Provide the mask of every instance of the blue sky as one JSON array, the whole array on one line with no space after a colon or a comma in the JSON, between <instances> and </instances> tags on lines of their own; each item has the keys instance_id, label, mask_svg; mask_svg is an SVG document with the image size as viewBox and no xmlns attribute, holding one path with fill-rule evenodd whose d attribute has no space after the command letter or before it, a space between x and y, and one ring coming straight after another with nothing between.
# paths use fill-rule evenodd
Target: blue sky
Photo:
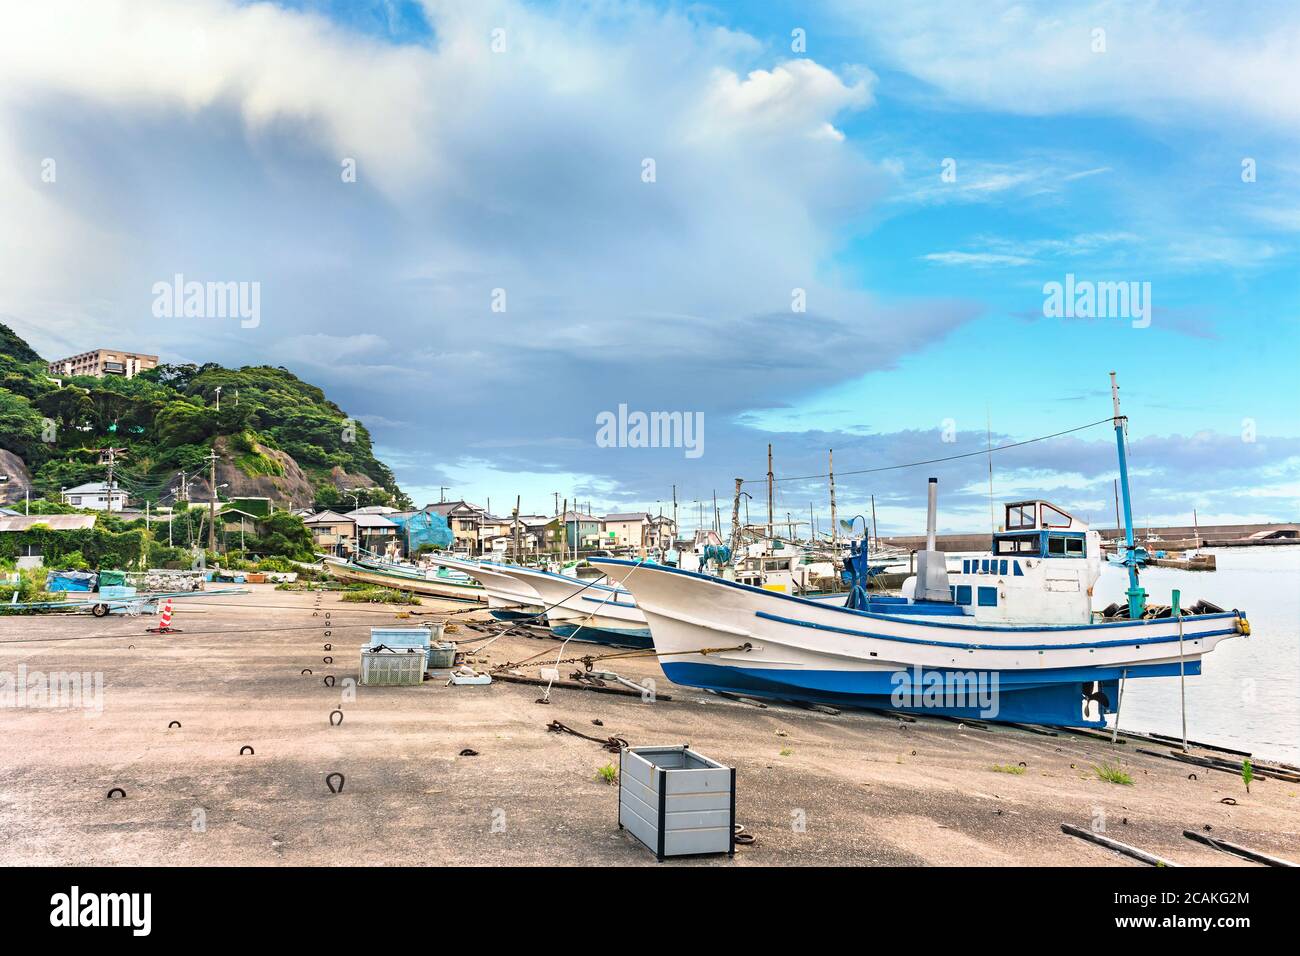
<instances>
[{"instance_id":1,"label":"blue sky","mask_svg":"<svg viewBox=\"0 0 1300 956\"><path fill-rule=\"evenodd\" d=\"M1099 420L1108 415L1107 371L1118 371L1130 427L1137 514L1155 521L1296 519L1300 503L1300 435L1295 368L1300 351L1300 161L1300 13L1288 5L1049 3L567 3L298 0L277 4L138 0L65 10L58 1L9 12L0 47L0 316L50 357L103 345L159 352L165 360L286 365L362 419L413 498L462 497L550 512L554 492L614 511L666 507L674 484L687 509L717 491L726 509L733 477L761 478L771 440L780 476L821 473L830 446L841 472L958 454L1007 443ZM1040 494L1108 522L1115 453L1109 430L1098 428L994 456L994 497ZM987 461L977 458L842 480L837 491L846 512L876 498L882 529L915 530L929 472L941 477L944 527L982 528L988 519ZM224 319L155 319L150 310L152 283L179 273L196 280L260 282L263 314L255 329ZM598 447L595 416L618 407L703 414L705 450ZM1151 322L1045 316L1044 283L1081 280L1150 284ZM825 481L781 482L778 511L827 520Z\"/></svg>"}]
</instances>

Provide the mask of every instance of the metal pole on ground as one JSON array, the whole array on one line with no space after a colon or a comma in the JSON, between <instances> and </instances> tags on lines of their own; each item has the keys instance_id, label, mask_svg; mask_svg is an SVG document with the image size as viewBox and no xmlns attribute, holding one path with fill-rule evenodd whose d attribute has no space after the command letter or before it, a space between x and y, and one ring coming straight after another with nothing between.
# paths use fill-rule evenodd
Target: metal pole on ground
<instances>
[{"instance_id":1,"label":"metal pole on ground","mask_svg":"<svg viewBox=\"0 0 1300 956\"><path fill-rule=\"evenodd\" d=\"M1114 723L1112 731L1112 744L1116 743L1117 739L1122 702L1127 670L1126 668L1122 670L1119 684L1117 704Z\"/></svg>"},{"instance_id":2,"label":"metal pole on ground","mask_svg":"<svg viewBox=\"0 0 1300 956\"><path fill-rule=\"evenodd\" d=\"M1182 746L1184 754L1189 752L1187 730L1185 685L1184 628L1180 604L1181 593L1179 589L1173 589L1172 594L1172 605L1171 612L1177 620L1179 645L1180 681L1180 705L1182 724Z\"/></svg>"}]
</instances>

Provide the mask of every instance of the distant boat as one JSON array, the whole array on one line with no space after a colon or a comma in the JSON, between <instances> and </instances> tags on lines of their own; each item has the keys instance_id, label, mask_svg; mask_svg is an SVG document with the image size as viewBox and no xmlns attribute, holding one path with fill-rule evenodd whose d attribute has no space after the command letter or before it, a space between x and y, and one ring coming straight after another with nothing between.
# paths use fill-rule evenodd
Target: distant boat
<instances>
[{"instance_id":1,"label":"distant boat","mask_svg":"<svg viewBox=\"0 0 1300 956\"><path fill-rule=\"evenodd\" d=\"M368 566L364 564L330 556L325 558L325 570L335 579L350 583L362 583L430 596L486 603L486 595L481 585L463 575L456 576L423 573L416 569L401 569L393 567Z\"/></svg>"},{"instance_id":2,"label":"distant boat","mask_svg":"<svg viewBox=\"0 0 1300 956\"><path fill-rule=\"evenodd\" d=\"M519 621L530 621L546 627L545 604L532 586L484 563L467 559L450 557L437 553L430 555L430 560L436 565L459 572L476 581L482 586L486 595L490 614L498 620L510 622Z\"/></svg>"},{"instance_id":3,"label":"distant boat","mask_svg":"<svg viewBox=\"0 0 1300 956\"><path fill-rule=\"evenodd\" d=\"M649 648L652 644L646 619L627 590L592 581L585 581L569 576L532 568L526 568L483 561L478 564L487 570L499 572L534 590L545 606L550 628L557 637L622 647Z\"/></svg>"}]
</instances>

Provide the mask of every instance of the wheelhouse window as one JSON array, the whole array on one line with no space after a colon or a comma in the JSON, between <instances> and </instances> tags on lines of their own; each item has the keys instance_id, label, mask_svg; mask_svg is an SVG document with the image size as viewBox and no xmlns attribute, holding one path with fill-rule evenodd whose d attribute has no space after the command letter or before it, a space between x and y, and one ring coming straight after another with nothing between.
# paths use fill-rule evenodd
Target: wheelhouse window
<instances>
[{"instance_id":1,"label":"wheelhouse window","mask_svg":"<svg viewBox=\"0 0 1300 956\"><path fill-rule=\"evenodd\" d=\"M1069 527L1072 520L1070 516L1049 504L1044 503L1041 505L1042 513L1042 522L1044 527Z\"/></svg>"},{"instance_id":2,"label":"wheelhouse window","mask_svg":"<svg viewBox=\"0 0 1300 956\"><path fill-rule=\"evenodd\" d=\"M1011 530L1036 527L1036 503L1031 502L1019 504L1006 505L1006 530Z\"/></svg>"},{"instance_id":3,"label":"wheelhouse window","mask_svg":"<svg viewBox=\"0 0 1300 956\"><path fill-rule=\"evenodd\" d=\"M1080 558L1086 555L1085 540L1081 537L1058 535L1050 535L1048 542L1048 557L1073 557Z\"/></svg>"},{"instance_id":4,"label":"wheelhouse window","mask_svg":"<svg viewBox=\"0 0 1300 956\"><path fill-rule=\"evenodd\" d=\"M1039 535L1035 534L1024 534L998 537L995 541L995 555L1037 556L1040 550Z\"/></svg>"}]
</instances>

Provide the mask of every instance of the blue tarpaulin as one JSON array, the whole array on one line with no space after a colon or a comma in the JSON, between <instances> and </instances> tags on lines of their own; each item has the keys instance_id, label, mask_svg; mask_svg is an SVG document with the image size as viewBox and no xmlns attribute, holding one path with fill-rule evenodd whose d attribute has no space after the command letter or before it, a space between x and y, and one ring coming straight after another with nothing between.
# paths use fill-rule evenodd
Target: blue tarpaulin
<instances>
[{"instance_id":1,"label":"blue tarpaulin","mask_svg":"<svg viewBox=\"0 0 1300 956\"><path fill-rule=\"evenodd\" d=\"M409 515L390 514L385 517L399 526L399 534L402 540L406 542L408 553L413 553L425 544L443 549L450 548L453 541L453 535L446 519L435 512L419 511Z\"/></svg>"},{"instance_id":2,"label":"blue tarpaulin","mask_svg":"<svg viewBox=\"0 0 1300 956\"><path fill-rule=\"evenodd\" d=\"M94 572L69 571L53 571L48 574L45 590L52 592L87 592L95 590L98 577Z\"/></svg>"}]
</instances>

